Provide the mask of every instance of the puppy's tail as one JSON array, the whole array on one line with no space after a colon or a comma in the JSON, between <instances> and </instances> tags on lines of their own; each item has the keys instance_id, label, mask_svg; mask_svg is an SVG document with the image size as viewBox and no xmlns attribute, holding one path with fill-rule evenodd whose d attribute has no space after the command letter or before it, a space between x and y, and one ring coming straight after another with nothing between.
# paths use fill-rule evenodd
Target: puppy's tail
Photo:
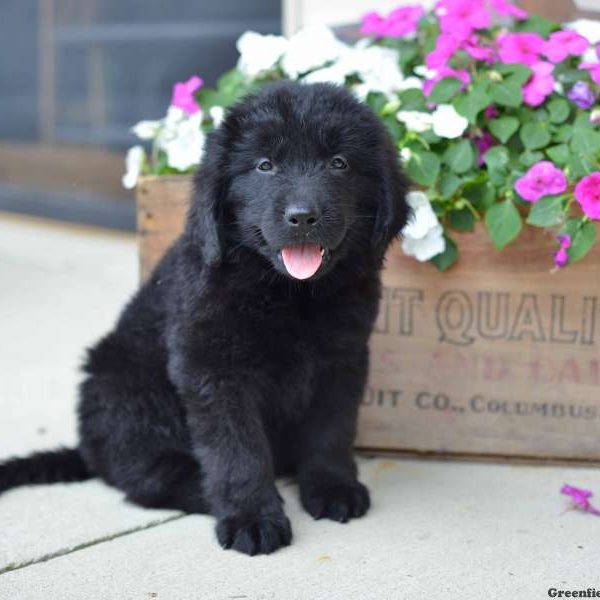
<instances>
[{"instance_id":1,"label":"puppy's tail","mask_svg":"<svg viewBox=\"0 0 600 600\"><path fill-rule=\"evenodd\" d=\"M62 448L58 450L38 452L26 457L10 459L0 464L0 494L9 489L24 485L82 481L93 477L86 466L78 449Z\"/></svg>"}]
</instances>

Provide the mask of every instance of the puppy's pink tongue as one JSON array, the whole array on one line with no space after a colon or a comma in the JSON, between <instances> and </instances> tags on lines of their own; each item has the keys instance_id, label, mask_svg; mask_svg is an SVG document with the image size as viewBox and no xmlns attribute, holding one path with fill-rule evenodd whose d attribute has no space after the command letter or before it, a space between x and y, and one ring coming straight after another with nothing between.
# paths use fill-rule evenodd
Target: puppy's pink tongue
<instances>
[{"instance_id":1,"label":"puppy's pink tongue","mask_svg":"<svg viewBox=\"0 0 600 600\"><path fill-rule=\"evenodd\" d=\"M307 279L316 273L322 262L322 255L320 246L316 244L303 244L301 245L287 246L282 249L282 257L286 269L291 276L297 279Z\"/></svg>"}]
</instances>

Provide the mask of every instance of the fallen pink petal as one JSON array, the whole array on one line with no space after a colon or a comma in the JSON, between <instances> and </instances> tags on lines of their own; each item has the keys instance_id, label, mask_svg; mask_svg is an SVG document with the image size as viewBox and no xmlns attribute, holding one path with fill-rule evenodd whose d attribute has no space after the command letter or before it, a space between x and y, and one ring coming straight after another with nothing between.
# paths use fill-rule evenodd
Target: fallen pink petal
<instances>
[{"instance_id":1,"label":"fallen pink petal","mask_svg":"<svg viewBox=\"0 0 600 600\"><path fill-rule=\"evenodd\" d=\"M570 497L572 502L577 509L578 509L600 517L600 510L594 507L589 500L593 495L591 491L566 484L561 487L560 493Z\"/></svg>"}]
</instances>

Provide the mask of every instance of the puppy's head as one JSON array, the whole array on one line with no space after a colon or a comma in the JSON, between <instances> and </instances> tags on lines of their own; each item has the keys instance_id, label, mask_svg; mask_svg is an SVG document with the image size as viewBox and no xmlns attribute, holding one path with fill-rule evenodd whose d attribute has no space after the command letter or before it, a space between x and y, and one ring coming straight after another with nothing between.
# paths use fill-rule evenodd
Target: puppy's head
<instances>
[{"instance_id":1,"label":"puppy's head","mask_svg":"<svg viewBox=\"0 0 600 600\"><path fill-rule=\"evenodd\" d=\"M244 248L262 256L269 266L285 276L300 280L321 278L350 256L380 256L405 223L408 211L405 201L406 184L400 172L396 149L385 128L368 107L361 103L343 88L327 84L302 85L285 83L269 86L232 108L221 126L208 137L204 161L197 175L197 192L190 217L198 242L203 244L205 261L218 262L228 250Z\"/></svg>"}]
</instances>

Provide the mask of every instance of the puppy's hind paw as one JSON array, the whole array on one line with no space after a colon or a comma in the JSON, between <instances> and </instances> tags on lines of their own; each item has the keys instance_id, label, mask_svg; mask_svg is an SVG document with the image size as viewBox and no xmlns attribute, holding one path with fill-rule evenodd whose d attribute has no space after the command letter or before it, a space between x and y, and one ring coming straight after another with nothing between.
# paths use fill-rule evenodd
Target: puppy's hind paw
<instances>
[{"instance_id":1,"label":"puppy's hind paw","mask_svg":"<svg viewBox=\"0 0 600 600\"><path fill-rule=\"evenodd\" d=\"M356 481L352 483L322 483L305 486L301 491L301 501L306 511L316 519L326 518L343 523L352 518L362 517L370 507L370 497L368 489L361 482Z\"/></svg>"},{"instance_id":2,"label":"puppy's hind paw","mask_svg":"<svg viewBox=\"0 0 600 600\"><path fill-rule=\"evenodd\" d=\"M248 555L269 554L283 546L291 544L292 533L289 519L283 513L279 515L232 516L219 520L216 527L217 538L222 547L226 549L233 549Z\"/></svg>"}]
</instances>

